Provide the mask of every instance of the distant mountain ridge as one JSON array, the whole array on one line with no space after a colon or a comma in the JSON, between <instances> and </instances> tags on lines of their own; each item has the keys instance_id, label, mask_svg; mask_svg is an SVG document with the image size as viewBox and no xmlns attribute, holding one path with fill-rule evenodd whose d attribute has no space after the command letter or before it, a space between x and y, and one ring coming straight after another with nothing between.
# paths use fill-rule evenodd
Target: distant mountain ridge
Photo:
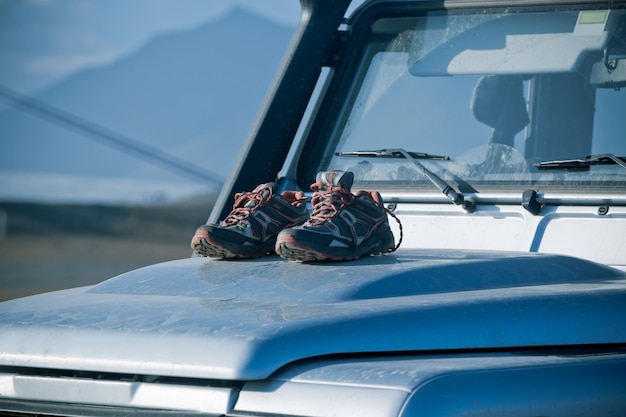
<instances>
[{"instance_id":1,"label":"distant mountain ridge","mask_svg":"<svg viewBox=\"0 0 626 417\"><path fill-rule=\"evenodd\" d=\"M188 31L159 35L134 53L111 64L82 71L39 94L35 98L84 119L169 153L225 177L229 175L293 33L293 28L283 26L242 10L235 10L222 18ZM17 109L9 109L0 114L0 171L37 172L55 174L129 178L145 178L184 182L190 180L98 142Z\"/></svg>"}]
</instances>

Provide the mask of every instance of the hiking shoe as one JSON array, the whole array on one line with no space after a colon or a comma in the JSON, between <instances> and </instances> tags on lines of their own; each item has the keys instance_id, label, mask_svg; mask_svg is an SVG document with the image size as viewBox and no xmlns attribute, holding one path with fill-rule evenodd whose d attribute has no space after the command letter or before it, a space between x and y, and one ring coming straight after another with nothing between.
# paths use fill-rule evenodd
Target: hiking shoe
<instances>
[{"instance_id":1,"label":"hiking shoe","mask_svg":"<svg viewBox=\"0 0 626 417\"><path fill-rule=\"evenodd\" d=\"M191 242L191 246L195 253L204 256L220 258L254 258L263 256L274 252L276 236L282 229L302 223L308 218L308 211L306 207L306 197L302 192L286 191L279 195L274 194L276 183L268 183L257 186L252 192L239 193L235 194L235 202L231 213L218 224L207 224L198 228Z\"/></svg>"},{"instance_id":2,"label":"hiking shoe","mask_svg":"<svg viewBox=\"0 0 626 417\"><path fill-rule=\"evenodd\" d=\"M316 182L310 187L314 192L312 199L313 212L311 216L304 224L281 231L277 237L276 252L282 257L289 260L310 261L339 261L352 260L363 256L396 251L397 247L394 242L394 237L388 222L387 213L391 214L401 226L399 220L383 206L382 198L378 192L359 191L356 195L350 192L354 177L353 173L348 171L329 171L317 173Z\"/></svg>"}]
</instances>

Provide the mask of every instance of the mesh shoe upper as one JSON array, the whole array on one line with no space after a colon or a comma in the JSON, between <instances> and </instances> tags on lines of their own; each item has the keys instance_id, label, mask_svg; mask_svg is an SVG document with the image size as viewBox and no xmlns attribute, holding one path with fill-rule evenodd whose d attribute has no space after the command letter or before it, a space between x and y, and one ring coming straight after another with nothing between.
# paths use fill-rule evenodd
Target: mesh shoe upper
<instances>
[{"instance_id":1,"label":"mesh shoe upper","mask_svg":"<svg viewBox=\"0 0 626 417\"><path fill-rule=\"evenodd\" d=\"M311 187L314 192L312 199L313 213L303 225L284 230L277 237L276 252L286 259L306 261L349 260L370 254L376 254L393 251L397 248L388 222L387 211L384 207L379 193L363 191L353 194L350 190L354 177L352 172L335 171L319 172L315 182Z\"/></svg>"},{"instance_id":2,"label":"mesh shoe upper","mask_svg":"<svg viewBox=\"0 0 626 417\"><path fill-rule=\"evenodd\" d=\"M273 252L277 234L286 227L290 227L303 222L308 218L308 212L306 206L306 196L301 192L285 191L281 194L275 194L276 183L268 183L257 186L252 192L237 193L232 211L226 218L217 224L209 224L199 227L190 245L198 255L223 258L252 258L262 256Z\"/></svg>"}]
</instances>

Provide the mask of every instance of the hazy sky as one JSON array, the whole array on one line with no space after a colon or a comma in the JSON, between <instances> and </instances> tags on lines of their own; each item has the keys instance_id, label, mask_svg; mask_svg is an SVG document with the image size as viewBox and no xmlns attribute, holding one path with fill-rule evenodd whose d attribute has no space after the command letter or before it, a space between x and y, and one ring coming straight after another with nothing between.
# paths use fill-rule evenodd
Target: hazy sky
<instances>
[{"instance_id":1,"label":"hazy sky","mask_svg":"<svg viewBox=\"0 0 626 417\"><path fill-rule=\"evenodd\" d=\"M25 93L33 93L68 75L86 67L109 63L138 48L155 34L188 29L220 17L237 7L251 11L285 25L295 26L299 19L300 6L297 0L90 0L0 0L0 84Z\"/></svg>"}]
</instances>

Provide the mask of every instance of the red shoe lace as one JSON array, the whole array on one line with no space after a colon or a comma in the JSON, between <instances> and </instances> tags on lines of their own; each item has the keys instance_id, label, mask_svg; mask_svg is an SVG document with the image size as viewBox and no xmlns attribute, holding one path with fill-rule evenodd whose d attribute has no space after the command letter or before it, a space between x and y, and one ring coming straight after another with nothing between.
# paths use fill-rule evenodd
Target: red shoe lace
<instances>
[{"instance_id":1,"label":"red shoe lace","mask_svg":"<svg viewBox=\"0 0 626 417\"><path fill-rule=\"evenodd\" d=\"M384 206L382 202L377 199L373 198L371 193L364 191L357 192L357 196L364 195L364 197L375 204L381 208L394 219L397 223L399 227L399 232L400 236L398 241L394 249L389 250L389 252L393 252L399 248L403 240L403 228L402 224L400 220L394 213ZM381 196L377 193L378 197Z\"/></svg>"},{"instance_id":2,"label":"red shoe lace","mask_svg":"<svg viewBox=\"0 0 626 417\"><path fill-rule=\"evenodd\" d=\"M340 210L354 201L354 194L347 190L339 187L334 187L320 183L313 183L311 188L314 192L311 202L313 210L311 215L307 221L308 225L317 225L322 224L327 220L337 215ZM323 192L319 190L325 188Z\"/></svg>"},{"instance_id":3,"label":"red shoe lace","mask_svg":"<svg viewBox=\"0 0 626 417\"><path fill-rule=\"evenodd\" d=\"M393 252L397 250L400 246L403 240L403 229L402 224L400 220L395 214L385 207L383 206L384 211L387 213L398 223L400 236L398 241L394 249L390 250L389 251L389 252Z\"/></svg>"},{"instance_id":4,"label":"red shoe lace","mask_svg":"<svg viewBox=\"0 0 626 417\"><path fill-rule=\"evenodd\" d=\"M235 201L231 212L221 223L225 226L232 226L237 224L242 221L247 219L253 211L271 199L273 195L273 191L271 187L267 186L261 188L257 191L238 193L235 194Z\"/></svg>"},{"instance_id":5,"label":"red shoe lace","mask_svg":"<svg viewBox=\"0 0 626 417\"><path fill-rule=\"evenodd\" d=\"M313 183L311 188L314 192L311 202L312 203L313 211L307 222L308 225L318 225L322 224L327 220L337 215L339 211L347 205L351 205L354 201L355 195L345 189L338 187L334 187L320 183ZM357 195L359 196L363 195L368 200L380 207L398 223L400 236L395 248L388 251L393 252L399 248L403 240L403 228L401 222L398 217L380 202L371 197L370 193L361 190ZM323 193L318 190L326 188Z\"/></svg>"}]
</instances>

